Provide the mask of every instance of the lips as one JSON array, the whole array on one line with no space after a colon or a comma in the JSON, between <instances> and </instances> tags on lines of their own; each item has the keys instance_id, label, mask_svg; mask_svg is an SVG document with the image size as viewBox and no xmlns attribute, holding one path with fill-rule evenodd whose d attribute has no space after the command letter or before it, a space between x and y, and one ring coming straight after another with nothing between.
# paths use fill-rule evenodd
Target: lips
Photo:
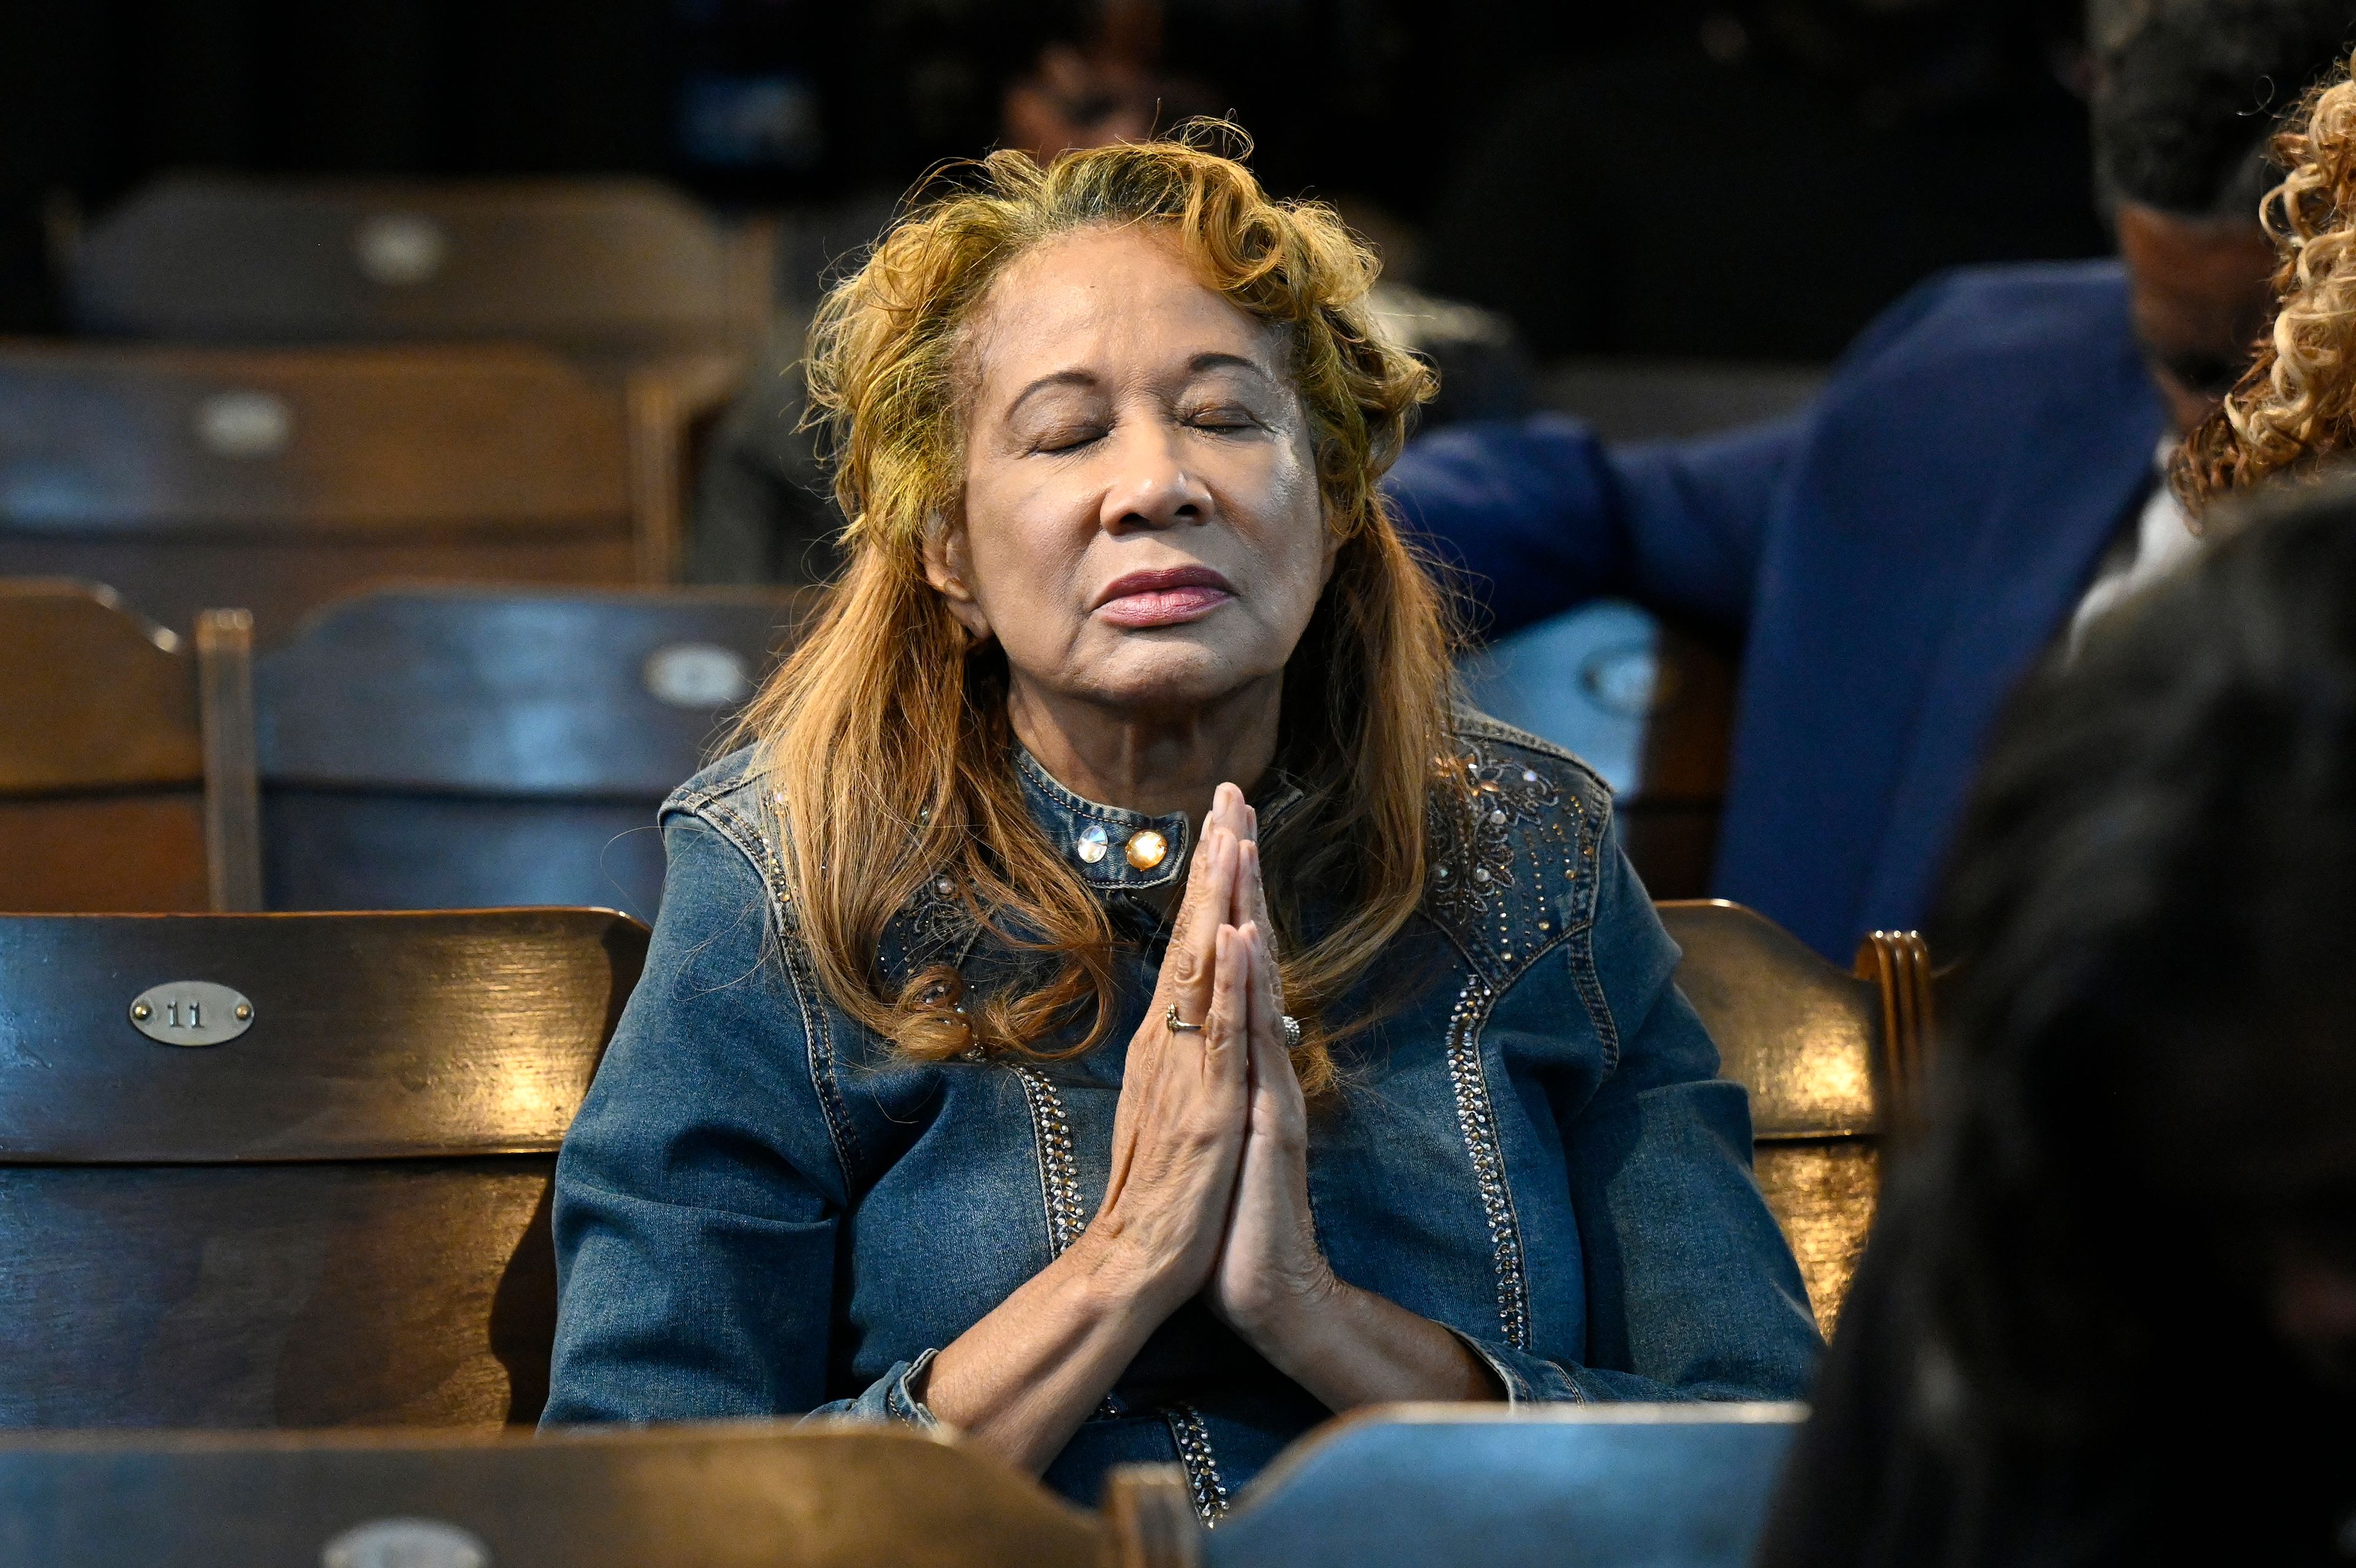
<instances>
[{"instance_id":1,"label":"lips","mask_svg":"<svg viewBox=\"0 0 2356 1568\"><path fill-rule=\"evenodd\" d=\"M1206 567L1190 566L1135 571L1119 578L1103 590L1092 609L1103 619L1132 629L1182 624L1202 618L1235 597L1232 586L1223 575Z\"/></svg>"}]
</instances>

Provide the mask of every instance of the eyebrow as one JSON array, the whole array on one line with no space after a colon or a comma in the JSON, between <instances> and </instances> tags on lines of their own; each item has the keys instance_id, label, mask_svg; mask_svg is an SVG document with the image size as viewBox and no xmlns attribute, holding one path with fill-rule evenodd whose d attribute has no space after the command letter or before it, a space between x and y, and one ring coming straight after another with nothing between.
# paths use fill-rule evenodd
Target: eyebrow
<instances>
[{"instance_id":1,"label":"eyebrow","mask_svg":"<svg viewBox=\"0 0 2356 1568\"><path fill-rule=\"evenodd\" d=\"M1189 372L1198 375L1212 369L1229 368L1248 371L1264 380L1274 381L1268 368L1252 358L1231 353L1214 351L1196 355L1188 364Z\"/></svg>"},{"instance_id":2,"label":"eyebrow","mask_svg":"<svg viewBox=\"0 0 2356 1568\"><path fill-rule=\"evenodd\" d=\"M1033 394L1057 387L1094 388L1098 379L1086 371L1075 368L1056 372L1042 377L1026 385L1008 404L1005 417L1012 418Z\"/></svg>"}]
</instances>

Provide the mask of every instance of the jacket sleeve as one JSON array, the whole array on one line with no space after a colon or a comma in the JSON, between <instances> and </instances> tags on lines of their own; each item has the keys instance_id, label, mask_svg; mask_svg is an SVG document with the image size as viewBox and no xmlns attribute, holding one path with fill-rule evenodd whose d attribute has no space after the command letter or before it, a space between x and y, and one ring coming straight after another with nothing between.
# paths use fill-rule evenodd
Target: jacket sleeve
<instances>
[{"instance_id":1,"label":"jacket sleeve","mask_svg":"<svg viewBox=\"0 0 2356 1568\"><path fill-rule=\"evenodd\" d=\"M552 1211L561 1295L546 1423L684 1420L807 1413L827 1399L836 1240L847 1184L816 1081L802 1000L780 957L766 888L742 851L697 816L672 814L666 823L666 892L645 970L559 1158ZM870 1392L876 1413L897 1414L894 1378Z\"/></svg>"},{"instance_id":2,"label":"jacket sleeve","mask_svg":"<svg viewBox=\"0 0 2356 1568\"><path fill-rule=\"evenodd\" d=\"M1564 944L1577 995L1595 1026L1608 1067L1601 1084L1574 1104L1568 1091L1552 1091L1582 1270L1588 1334L1581 1359L1550 1357L1458 1329L1459 1337L1486 1362L1513 1403L1791 1400L1804 1397L1821 1343L1795 1263L1751 1174L1751 1122L1746 1091L1718 1077L1719 1055L1698 1019L1671 982L1679 955L1608 826L1597 857L1602 870L1587 933Z\"/></svg>"},{"instance_id":3,"label":"jacket sleeve","mask_svg":"<svg viewBox=\"0 0 2356 1568\"><path fill-rule=\"evenodd\" d=\"M1779 421L1702 439L1607 447L1583 422L1559 414L1450 427L1409 447L1386 484L1412 533L1464 578L1464 587L1486 618L1486 635L1497 637L1597 597L1622 594L1655 612L1687 616L1733 633L1746 629L1759 587L1767 524L1812 446L1824 445L1847 462L1858 460L1830 430L1826 399ZM1934 365L1962 331L1953 307L1970 295L1972 273L1954 270L1924 281L1879 315L1843 353L1827 390L1869 382L1877 367Z\"/></svg>"},{"instance_id":4,"label":"jacket sleeve","mask_svg":"<svg viewBox=\"0 0 2356 1568\"><path fill-rule=\"evenodd\" d=\"M1628 596L1644 606L1740 632L1749 618L1767 519L1805 434L1805 413L1728 434L1689 441L1609 448L1581 421L1558 414L1454 426L1417 443L1401 457L1387 484L1411 532L1461 575L1492 636L1499 636L1599 596Z\"/></svg>"},{"instance_id":5,"label":"jacket sleeve","mask_svg":"<svg viewBox=\"0 0 2356 1568\"><path fill-rule=\"evenodd\" d=\"M1600 849L1601 883L1590 937L1603 1017L1618 1046L1617 1068L1563 1128L1568 1169L1585 1259L1590 1327L1586 1381L1611 1398L1802 1399L1822 1343L1795 1261L1751 1174L1752 1131L1746 1089L1719 1077L1719 1052L1672 977L1680 955L1610 828Z\"/></svg>"}]
</instances>

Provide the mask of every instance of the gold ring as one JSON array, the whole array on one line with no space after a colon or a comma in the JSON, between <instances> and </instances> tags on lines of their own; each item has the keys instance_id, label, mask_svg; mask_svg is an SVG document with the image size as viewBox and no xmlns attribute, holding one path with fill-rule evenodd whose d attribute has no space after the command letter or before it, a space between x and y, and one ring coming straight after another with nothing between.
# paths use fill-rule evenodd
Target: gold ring
<instances>
[{"instance_id":1,"label":"gold ring","mask_svg":"<svg viewBox=\"0 0 2356 1568\"><path fill-rule=\"evenodd\" d=\"M1188 1023L1182 1021L1178 1014L1177 1006L1173 999L1168 1006L1165 1011L1164 1020L1168 1029L1173 1032L1203 1032L1204 1025L1197 1023Z\"/></svg>"}]
</instances>

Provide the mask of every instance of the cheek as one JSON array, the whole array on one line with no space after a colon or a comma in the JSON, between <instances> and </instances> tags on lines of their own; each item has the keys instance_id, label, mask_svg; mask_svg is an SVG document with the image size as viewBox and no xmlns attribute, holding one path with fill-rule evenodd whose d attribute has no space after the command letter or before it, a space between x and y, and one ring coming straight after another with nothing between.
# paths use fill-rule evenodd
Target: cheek
<instances>
[{"instance_id":1,"label":"cheek","mask_svg":"<svg viewBox=\"0 0 2356 1568\"><path fill-rule=\"evenodd\" d=\"M1303 625L1322 592L1332 541L1313 459L1305 448L1289 453L1269 476L1258 512L1269 567L1295 591L1290 595Z\"/></svg>"},{"instance_id":2,"label":"cheek","mask_svg":"<svg viewBox=\"0 0 2356 1568\"><path fill-rule=\"evenodd\" d=\"M988 611L994 605L1029 608L1057 602L1056 589L1073 578L1093 522L1093 509L1078 503L1051 478L976 465L967 475L964 524L974 592Z\"/></svg>"}]
</instances>

